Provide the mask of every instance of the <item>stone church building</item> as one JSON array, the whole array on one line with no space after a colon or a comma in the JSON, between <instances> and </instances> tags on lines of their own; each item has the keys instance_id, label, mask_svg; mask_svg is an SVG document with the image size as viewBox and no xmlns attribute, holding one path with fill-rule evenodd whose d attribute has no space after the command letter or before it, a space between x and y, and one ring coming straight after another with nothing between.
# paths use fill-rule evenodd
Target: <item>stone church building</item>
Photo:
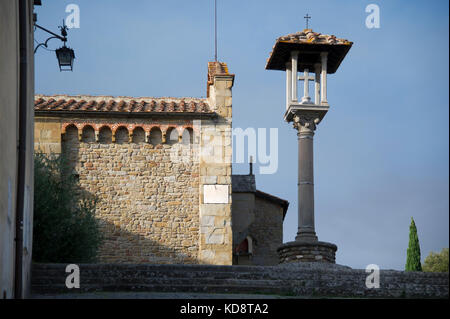
<instances>
[{"instance_id":1,"label":"stone church building","mask_svg":"<svg viewBox=\"0 0 450 319\"><path fill-rule=\"evenodd\" d=\"M232 175L232 90L234 75L230 74L225 63L209 62L208 66L206 98L144 98L97 96L35 95L35 151L62 153L69 158L71 171L78 179L83 192L94 194L99 198L96 214L105 238L99 252L99 261L109 263L204 264L230 265L237 264L272 265L279 263L276 249L282 244L282 226L289 202L255 189L255 175Z\"/></svg>"}]
</instances>

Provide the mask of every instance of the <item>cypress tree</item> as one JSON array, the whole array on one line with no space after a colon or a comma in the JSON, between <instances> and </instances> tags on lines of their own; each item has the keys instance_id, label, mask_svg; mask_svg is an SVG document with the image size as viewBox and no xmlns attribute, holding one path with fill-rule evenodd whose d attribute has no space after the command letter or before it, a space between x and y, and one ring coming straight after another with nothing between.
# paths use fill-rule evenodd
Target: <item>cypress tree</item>
<instances>
[{"instance_id":1,"label":"cypress tree","mask_svg":"<svg viewBox=\"0 0 450 319\"><path fill-rule=\"evenodd\" d=\"M418 238L416 226L412 217L411 220L409 238L409 245L407 251L407 259L405 269L405 271L422 271L421 263L420 250L419 240Z\"/></svg>"}]
</instances>

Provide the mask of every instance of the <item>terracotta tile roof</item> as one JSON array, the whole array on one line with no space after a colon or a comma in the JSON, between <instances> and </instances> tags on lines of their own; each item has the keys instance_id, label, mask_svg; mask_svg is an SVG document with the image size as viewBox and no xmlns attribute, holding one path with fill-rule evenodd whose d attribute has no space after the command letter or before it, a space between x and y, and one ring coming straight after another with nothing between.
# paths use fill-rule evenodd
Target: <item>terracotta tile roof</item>
<instances>
[{"instance_id":1,"label":"terracotta tile roof","mask_svg":"<svg viewBox=\"0 0 450 319\"><path fill-rule=\"evenodd\" d=\"M35 111L68 112L85 113L96 112L142 113L195 113L212 114L214 113L210 108L206 99L192 98L177 98L165 97L161 98L143 97L136 98L132 97L93 96L81 95L77 96L57 95L50 96L40 95L35 95Z\"/></svg>"},{"instance_id":2,"label":"terracotta tile roof","mask_svg":"<svg viewBox=\"0 0 450 319\"><path fill-rule=\"evenodd\" d=\"M337 45L342 44L346 45L350 45L353 43L343 38L337 38L333 35L327 35L312 31L312 29L305 29L302 31L298 32L279 37L276 42L280 41L294 43L303 43L318 44Z\"/></svg>"},{"instance_id":3,"label":"terracotta tile roof","mask_svg":"<svg viewBox=\"0 0 450 319\"><path fill-rule=\"evenodd\" d=\"M305 52L312 51L308 53L327 51L329 53L328 72L330 74L336 72L339 65L353 44L351 41L331 35L323 34L315 32L311 29L304 29L304 30L277 38L276 42L271 51L267 60L266 69L285 70L285 63L290 57L290 51L297 50L301 52ZM303 60L309 57L316 58L311 54L302 56ZM317 61L311 61L312 64Z\"/></svg>"}]
</instances>

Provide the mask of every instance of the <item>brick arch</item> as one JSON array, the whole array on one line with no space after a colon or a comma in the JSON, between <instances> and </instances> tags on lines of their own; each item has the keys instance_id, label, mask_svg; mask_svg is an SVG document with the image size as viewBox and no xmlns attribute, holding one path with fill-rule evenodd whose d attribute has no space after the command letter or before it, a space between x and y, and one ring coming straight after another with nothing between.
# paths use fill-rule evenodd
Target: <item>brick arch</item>
<instances>
[{"instance_id":1,"label":"brick arch","mask_svg":"<svg viewBox=\"0 0 450 319\"><path fill-rule=\"evenodd\" d=\"M188 129L195 134L199 133L198 128L193 125L192 121L187 120L177 124L170 124L152 123L148 124L138 123L106 123L84 122L67 122L62 124L62 134L65 134L68 127L73 126L78 130L79 139L83 139L83 132L87 126L94 128L96 142L99 142L100 132L103 128L108 128L111 132L111 138L114 143L116 139L116 132L121 128L125 128L128 133L128 141L133 142L133 132L138 128L142 128L145 133L145 142L150 142L150 137L152 129L158 128L161 133L162 143L167 143L170 137L166 135L175 129L178 134L179 140L181 142L184 131Z\"/></svg>"},{"instance_id":2,"label":"brick arch","mask_svg":"<svg viewBox=\"0 0 450 319\"><path fill-rule=\"evenodd\" d=\"M144 125L133 125L132 129L129 128L129 131L132 132L133 132L137 129L142 129L145 133L146 131L146 129Z\"/></svg>"},{"instance_id":3,"label":"brick arch","mask_svg":"<svg viewBox=\"0 0 450 319\"><path fill-rule=\"evenodd\" d=\"M79 129L83 130L86 126L90 126L91 127L95 130L95 128L96 124L94 123L88 122L84 122L82 123L76 123L76 125Z\"/></svg>"},{"instance_id":4,"label":"brick arch","mask_svg":"<svg viewBox=\"0 0 450 319\"><path fill-rule=\"evenodd\" d=\"M155 146L159 144L162 144L164 139L163 138L163 131L162 131L160 126L158 125L153 125L150 130L149 133L149 143L150 143Z\"/></svg>"},{"instance_id":5,"label":"brick arch","mask_svg":"<svg viewBox=\"0 0 450 319\"><path fill-rule=\"evenodd\" d=\"M114 132L115 132L120 128L125 128L128 132L129 130L128 125L124 123L117 123L119 124L114 124L112 125L113 131Z\"/></svg>"},{"instance_id":6,"label":"brick arch","mask_svg":"<svg viewBox=\"0 0 450 319\"><path fill-rule=\"evenodd\" d=\"M184 124L181 126L184 132L184 129L188 128L192 129L195 133L199 134L200 132L197 126L193 126L195 125L191 122L189 121L186 121L185 124Z\"/></svg>"},{"instance_id":7,"label":"brick arch","mask_svg":"<svg viewBox=\"0 0 450 319\"><path fill-rule=\"evenodd\" d=\"M72 129L72 128L76 130L77 137L80 133L80 129L73 123L70 123L68 124L64 127L64 133L62 134L67 134L67 130Z\"/></svg>"},{"instance_id":8,"label":"brick arch","mask_svg":"<svg viewBox=\"0 0 450 319\"><path fill-rule=\"evenodd\" d=\"M182 131L186 130L184 129L189 129L194 130L194 126L190 123L189 124L185 124L181 126ZM195 131L198 131L198 129L195 129Z\"/></svg>"},{"instance_id":9,"label":"brick arch","mask_svg":"<svg viewBox=\"0 0 450 319\"><path fill-rule=\"evenodd\" d=\"M113 135L111 127L109 124L101 124L97 126L98 128L98 142L103 144L104 143L111 143L113 139ZM109 132L107 134L103 133L104 131L104 129L107 129Z\"/></svg>"},{"instance_id":10,"label":"brick arch","mask_svg":"<svg viewBox=\"0 0 450 319\"><path fill-rule=\"evenodd\" d=\"M173 125L170 125L166 130L166 142L164 143L171 144L175 144L179 142L180 134L178 127ZM174 132L176 133L176 138L174 133Z\"/></svg>"},{"instance_id":11,"label":"brick arch","mask_svg":"<svg viewBox=\"0 0 450 319\"><path fill-rule=\"evenodd\" d=\"M184 144L193 144L194 142L194 132L193 127L185 125L187 126L183 126L183 131L181 135L181 142ZM187 134L184 132L186 132L190 135L185 135Z\"/></svg>"},{"instance_id":12,"label":"brick arch","mask_svg":"<svg viewBox=\"0 0 450 319\"><path fill-rule=\"evenodd\" d=\"M117 142L118 143L126 143L130 142L130 131L127 126L128 125L119 124L115 129L113 132L113 141ZM124 132L118 135L121 131L123 131L126 130L126 133Z\"/></svg>"},{"instance_id":13,"label":"brick arch","mask_svg":"<svg viewBox=\"0 0 450 319\"><path fill-rule=\"evenodd\" d=\"M84 124L82 129L81 131L82 141L85 142L91 142L91 143L96 141L96 132L94 126L95 125L88 124ZM87 131L91 129L92 130L92 134Z\"/></svg>"},{"instance_id":14,"label":"brick arch","mask_svg":"<svg viewBox=\"0 0 450 319\"><path fill-rule=\"evenodd\" d=\"M147 141L147 138L145 130L142 126L136 125L134 125L134 127L132 131L132 142L135 143L142 143Z\"/></svg>"},{"instance_id":15,"label":"brick arch","mask_svg":"<svg viewBox=\"0 0 450 319\"><path fill-rule=\"evenodd\" d=\"M65 134L67 129L68 128L73 126L73 127L77 128L77 130L79 129L77 125L74 123L71 122L67 123L63 123L62 126L62 131L61 129L62 134Z\"/></svg>"},{"instance_id":16,"label":"brick arch","mask_svg":"<svg viewBox=\"0 0 450 319\"><path fill-rule=\"evenodd\" d=\"M118 123L110 125L111 130L113 134L114 135L116 131L119 127L123 127L122 126L126 128L127 125L125 124Z\"/></svg>"},{"instance_id":17,"label":"brick arch","mask_svg":"<svg viewBox=\"0 0 450 319\"><path fill-rule=\"evenodd\" d=\"M135 128L139 126L138 124L130 123L126 125L126 129L127 128L129 132L133 132L135 129Z\"/></svg>"},{"instance_id":18,"label":"brick arch","mask_svg":"<svg viewBox=\"0 0 450 319\"><path fill-rule=\"evenodd\" d=\"M113 132L111 125L106 123L98 123L100 124L96 124L96 130L100 131L102 128L106 127L110 129L112 133L112 130Z\"/></svg>"},{"instance_id":19,"label":"brick arch","mask_svg":"<svg viewBox=\"0 0 450 319\"><path fill-rule=\"evenodd\" d=\"M144 125L144 128L146 132L149 132L155 127L159 128L161 131L160 125L158 124L148 124Z\"/></svg>"}]
</instances>

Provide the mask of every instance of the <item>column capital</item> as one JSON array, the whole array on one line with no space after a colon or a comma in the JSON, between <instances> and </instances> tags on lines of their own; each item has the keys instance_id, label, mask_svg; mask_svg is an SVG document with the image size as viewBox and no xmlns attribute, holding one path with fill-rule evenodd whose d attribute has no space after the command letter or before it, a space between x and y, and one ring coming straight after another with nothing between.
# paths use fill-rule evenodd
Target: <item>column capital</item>
<instances>
[{"instance_id":1,"label":"column capital","mask_svg":"<svg viewBox=\"0 0 450 319\"><path fill-rule=\"evenodd\" d=\"M311 134L313 135L317 127L321 120L320 119L319 114L311 112L312 113L298 113L294 115L293 120L293 127L298 130L300 137L300 135Z\"/></svg>"}]
</instances>

